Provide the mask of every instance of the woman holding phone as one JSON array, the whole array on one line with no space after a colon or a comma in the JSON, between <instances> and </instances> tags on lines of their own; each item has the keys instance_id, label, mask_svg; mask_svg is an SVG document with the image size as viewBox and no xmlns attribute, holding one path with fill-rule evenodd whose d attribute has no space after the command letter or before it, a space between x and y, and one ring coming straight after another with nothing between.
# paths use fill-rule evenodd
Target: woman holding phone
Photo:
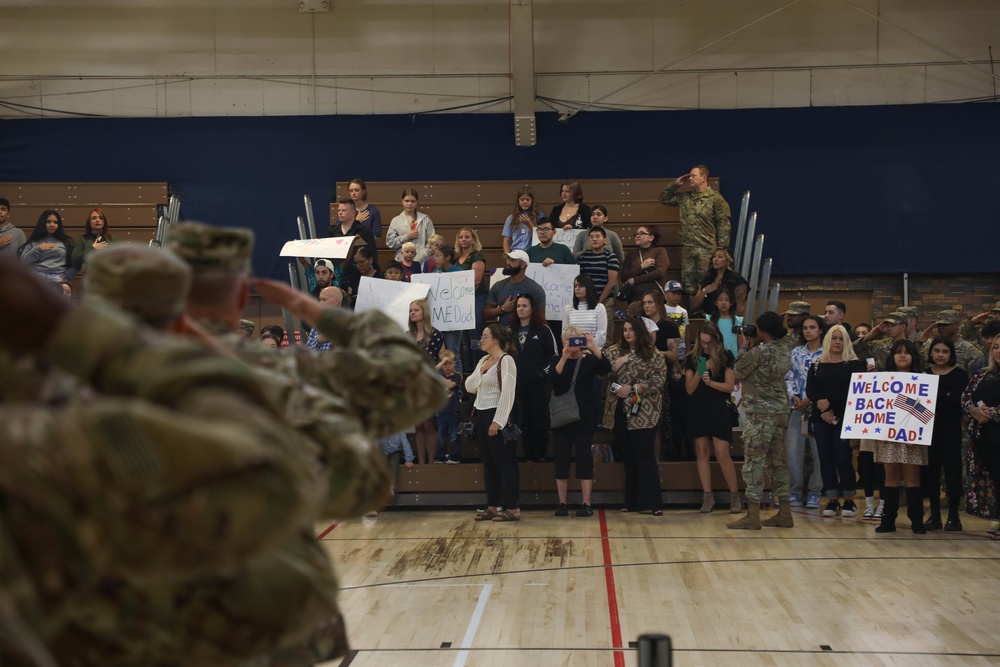
<instances>
[{"instance_id":1,"label":"woman holding phone","mask_svg":"<svg viewBox=\"0 0 1000 667\"><path fill-rule=\"evenodd\" d=\"M407 188L402 192L402 199L403 211L391 221L386 238L386 246L396 251L395 261L401 261L402 255L402 245L407 241L415 243L417 251L414 261L421 264L429 255L428 247L430 238L435 234L433 222L426 214L418 211L418 194L415 189Z\"/></svg>"},{"instance_id":2,"label":"woman holding phone","mask_svg":"<svg viewBox=\"0 0 1000 667\"><path fill-rule=\"evenodd\" d=\"M715 499L712 490L710 459L713 449L730 493L730 513L742 513L742 502L739 493L737 475L729 450L733 437L733 424L729 404L731 395L735 387L734 355L725 348L721 333L714 324L706 321L699 333L697 350L687 357L685 372L685 388L690 397L687 421L687 435L695 444L699 479L703 490L702 513L709 513L714 509Z\"/></svg>"}]
</instances>

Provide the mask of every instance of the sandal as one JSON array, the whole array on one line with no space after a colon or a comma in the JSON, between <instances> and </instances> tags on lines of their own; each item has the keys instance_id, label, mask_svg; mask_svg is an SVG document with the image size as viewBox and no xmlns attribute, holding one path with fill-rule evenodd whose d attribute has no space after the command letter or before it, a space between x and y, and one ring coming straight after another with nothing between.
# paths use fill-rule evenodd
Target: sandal
<instances>
[{"instance_id":1,"label":"sandal","mask_svg":"<svg viewBox=\"0 0 1000 667\"><path fill-rule=\"evenodd\" d=\"M493 519L497 517L498 513L491 509L487 508L486 510L476 515L475 521L488 521Z\"/></svg>"},{"instance_id":2,"label":"sandal","mask_svg":"<svg viewBox=\"0 0 1000 667\"><path fill-rule=\"evenodd\" d=\"M663 513L662 510L652 510L651 513L652 516L658 516L656 517L662 516Z\"/></svg>"},{"instance_id":3,"label":"sandal","mask_svg":"<svg viewBox=\"0 0 1000 667\"><path fill-rule=\"evenodd\" d=\"M622 513L629 513L633 511L627 508L623 508L619 511Z\"/></svg>"},{"instance_id":4,"label":"sandal","mask_svg":"<svg viewBox=\"0 0 1000 667\"><path fill-rule=\"evenodd\" d=\"M495 522L515 522L520 520L520 516L517 514L515 514L509 510L503 510L496 515L492 520Z\"/></svg>"}]
</instances>

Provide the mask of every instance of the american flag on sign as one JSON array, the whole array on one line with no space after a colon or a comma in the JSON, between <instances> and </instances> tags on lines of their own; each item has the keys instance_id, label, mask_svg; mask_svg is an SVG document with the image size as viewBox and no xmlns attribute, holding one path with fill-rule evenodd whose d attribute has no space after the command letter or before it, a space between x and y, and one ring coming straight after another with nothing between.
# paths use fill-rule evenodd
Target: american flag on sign
<instances>
[{"instance_id":1,"label":"american flag on sign","mask_svg":"<svg viewBox=\"0 0 1000 667\"><path fill-rule=\"evenodd\" d=\"M934 413L923 405L919 400L906 396L902 394L898 394L896 398L896 407L907 412L915 417L925 425L934 417Z\"/></svg>"}]
</instances>

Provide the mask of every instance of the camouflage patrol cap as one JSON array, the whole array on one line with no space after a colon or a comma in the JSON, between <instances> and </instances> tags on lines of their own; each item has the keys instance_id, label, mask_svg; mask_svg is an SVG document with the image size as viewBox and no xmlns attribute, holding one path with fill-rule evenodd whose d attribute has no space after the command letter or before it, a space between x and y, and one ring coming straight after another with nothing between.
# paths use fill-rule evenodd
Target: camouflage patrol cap
<instances>
[{"instance_id":1,"label":"camouflage patrol cap","mask_svg":"<svg viewBox=\"0 0 1000 667\"><path fill-rule=\"evenodd\" d=\"M917 317L917 308L914 306L903 306L898 308L896 312L900 312L909 317Z\"/></svg>"},{"instance_id":2,"label":"camouflage patrol cap","mask_svg":"<svg viewBox=\"0 0 1000 667\"><path fill-rule=\"evenodd\" d=\"M795 301L790 304L788 308L783 314L800 315L807 315L811 313L811 306L808 302L800 301Z\"/></svg>"},{"instance_id":3,"label":"camouflage patrol cap","mask_svg":"<svg viewBox=\"0 0 1000 667\"><path fill-rule=\"evenodd\" d=\"M99 297L143 319L157 319L177 317L184 311L191 284L192 274L191 268L172 251L131 244L114 244L108 248L91 254L87 258L83 284L85 299Z\"/></svg>"},{"instance_id":4,"label":"camouflage patrol cap","mask_svg":"<svg viewBox=\"0 0 1000 667\"><path fill-rule=\"evenodd\" d=\"M1000 311L1000 301L997 301L992 307L989 312L995 312Z\"/></svg>"},{"instance_id":5,"label":"camouflage patrol cap","mask_svg":"<svg viewBox=\"0 0 1000 667\"><path fill-rule=\"evenodd\" d=\"M244 331L249 335L253 335L255 328L255 324L253 321L246 319L241 319L239 323L239 330Z\"/></svg>"},{"instance_id":6,"label":"camouflage patrol cap","mask_svg":"<svg viewBox=\"0 0 1000 667\"><path fill-rule=\"evenodd\" d=\"M887 322L891 324L896 325L906 324L907 317L905 313L897 310L890 313L883 317L882 320L883 322Z\"/></svg>"},{"instance_id":7,"label":"camouflage patrol cap","mask_svg":"<svg viewBox=\"0 0 1000 667\"><path fill-rule=\"evenodd\" d=\"M958 311L952 310L943 310L938 313L935 325L946 325L960 322L965 318Z\"/></svg>"},{"instance_id":8,"label":"camouflage patrol cap","mask_svg":"<svg viewBox=\"0 0 1000 667\"><path fill-rule=\"evenodd\" d=\"M207 271L214 270L234 272L249 272L255 234L250 229L230 227L216 227L194 222L185 222L170 226L165 245L190 264L195 271Z\"/></svg>"}]
</instances>

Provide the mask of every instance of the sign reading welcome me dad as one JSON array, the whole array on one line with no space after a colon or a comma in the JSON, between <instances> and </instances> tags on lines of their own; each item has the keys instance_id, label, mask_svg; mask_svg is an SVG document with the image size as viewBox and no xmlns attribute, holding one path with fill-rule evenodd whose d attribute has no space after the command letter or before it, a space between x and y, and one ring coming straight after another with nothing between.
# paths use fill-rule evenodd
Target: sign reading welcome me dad
<instances>
[{"instance_id":1,"label":"sign reading welcome me dad","mask_svg":"<svg viewBox=\"0 0 1000 667\"><path fill-rule=\"evenodd\" d=\"M920 445L931 445L939 376L931 374L886 371L877 373L862 373L853 375L841 435L842 439L869 439Z\"/></svg>"}]
</instances>

